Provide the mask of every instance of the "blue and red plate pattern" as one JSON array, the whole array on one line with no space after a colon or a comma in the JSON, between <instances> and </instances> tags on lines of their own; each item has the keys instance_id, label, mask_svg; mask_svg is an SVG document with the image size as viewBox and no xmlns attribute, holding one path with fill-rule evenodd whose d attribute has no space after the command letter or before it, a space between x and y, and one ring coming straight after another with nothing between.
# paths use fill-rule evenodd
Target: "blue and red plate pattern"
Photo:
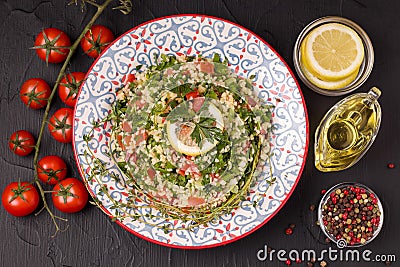
<instances>
[{"instance_id":1,"label":"blue and red plate pattern","mask_svg":"<svg viewBox=\"0 0 400 267\"><path fill-rule=\"evenodd\" d=\"M103 119L110 112L112 104L116 100L115 89L123 85L131 74L135 74L137 65L154 66L154 54L191 55L200 54L205 57L210 57L217 52L223 58L227 58L232 70L240 76L247 77L255 75L255 93L267 103L275 105L273 116L274 131L270 141L272 156L270 161L276 182L270 187L266 179L269 175L270 163L263 161L265 172L257 180L246 200L242 201L239 208L204 227L198 227L192 231L182 230L167 232L160 228L138 220L126 219L118 223L127 230L149 241L167 246L190 249L212 247L227 244L254 232L272 218L283 206L295 188L304 166L308 147L308 119L304 99L294 76L286 64L271 46L250 31L229 21L207 16L190 14L165 17L148 22L132 29L118 38L96 61L91 68L81 89L75 110L74 129L74 150L79 169L84 180L88 177L92 169L91 163L87 162L84 156L86 144L82 137L92 129L91 122ZM107 162L107 167L111 172L123 179L123 175L107 155L110 149L110 125L108 124L94 132L94 137L90 143L90 148L97 158ZM127 201L129 189L123 183L117 182L108 175L104 175L101 179L113 199L123 203ZM102 204L104 211L112 217L117 211L112 207L112 202L105 194L101 193L101 185L95 182L90 185L91 194L97 197ZM183 222L162 219L146 218L151 224L163 225L167 222L177 226ZM159 211L144 209L139 212L159 213ZM254 200L258 200L258 205L252 206Z\"/></svg>"}]
</instances>

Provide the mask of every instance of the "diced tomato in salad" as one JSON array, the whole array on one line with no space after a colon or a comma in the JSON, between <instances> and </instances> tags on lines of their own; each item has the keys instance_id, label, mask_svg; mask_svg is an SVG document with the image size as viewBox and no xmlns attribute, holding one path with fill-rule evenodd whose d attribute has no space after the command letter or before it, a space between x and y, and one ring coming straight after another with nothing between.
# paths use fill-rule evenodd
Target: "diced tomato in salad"
<instances>
[{"instance_id":1,"label":"diced tomato in salad","mask_svg":"<svg viewBox=\"0 0 400 267\"><path fill-rule=\"evenodd\" d=\"M199 97L199 95L200 95L198 91L194 91L187 93L185 96L186 100L191 100L195 98Z\"/></svg>"},{"instance_id":2,"label":"diced tomato in salad","mask_svg":"<svg viewBox=\"0 0 400 267\"><path fill-rule=\"evenodd\" d=\"M147 139L147 132L145 130L141 130L136 134L134 135L134 139L136 143L136 145L138 145L142 142L146 141Z\"/></svg>"},{"instance_id":3,"label":"diced tomato in salad","mask_svg":"<svg viewBox=\"0 0 400 267\"><path fill-rule=\"evenodd\" d=\"M205 100L205 98L203 97L199 97L192 99L192 109L197 113L201 108Z\"/></svg>"},{"instance_id":4,"label":"diced tomato in salad","mask_svg":"<svg viewBox=\"0 0 400 267\"><path fill-rule=\"evenodd\" d=\"M187 160L185 164L177 171L180 175L184 176L187 174L189 174L194 177L196 176L200 176L201 175L197 165L192 161L188 160Z\"/></svg>"},{"instance_id":5,"label":"diced tomato in salad","mask_svg":"<svg viewBox=\"0 0 400 267\"><path fill-rule=\"evenodd\" d=\"M188 199L188 204L191 206L197 206L205 203L205 202L204 198L198 197L189 196Z\"/></svg>"},{"instance_id":6,"label":"diced tomato in salad","mask_svg":"<svg viewBox=\"0 0 400 267\"><path fill-rule=\"evenodd\" d=\"M129 134L132 130L130 123L126 121L124 121L122 125L122 128L124 132L129 132Z\"/></svg>"},{"instance_id":7,"label":"diced tomato in salad","mask_svg":"<svg viewBox=\"0 0 400 267\"><path fill-rule=\"evenodd\" d=\"M150 179L153 180L155 176L156 172L153 168L148 168L147 173Z\"/></svg>"},{"instance_id":8,"label":"diced tomato in salad","mask_svg":"<svg viewBox=\"0 0 400 267\"><path fill-rule=\"evenodd\" d=\"M214 64L212 62L202 61L198 64L200 64L200 71L211 74L215 73L214 72Z\"/></svg>"}]
</instances>

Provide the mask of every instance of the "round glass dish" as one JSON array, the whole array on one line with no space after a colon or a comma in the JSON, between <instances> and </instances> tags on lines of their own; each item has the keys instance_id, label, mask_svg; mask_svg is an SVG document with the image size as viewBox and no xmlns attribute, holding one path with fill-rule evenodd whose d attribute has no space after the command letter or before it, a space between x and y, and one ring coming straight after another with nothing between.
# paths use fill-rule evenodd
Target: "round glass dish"
<instances>
[{"instance_id":1,"label":"round glass dish","mask_svg":"<svg viewBox=\"0 0 400 267\"><path fill-rule=\"evenodd\" d=\"M361 247L371 242L379 233L382 227L384 218L383 209L381 202L376 194L368 186L353 182L345 182L336 185L331 188L325 193L320 202L318 208L318 220L321 229L330 240L336 243L339 248L350 247ZM349 202L343 203L345 196L350 196L354 193L353 204ZM340 226L342 224L341 230L334 234L332 233L336 228L331 225ZM336 204L333 205L340 208L335 211L332 205L333 197L336 197ZM326 210L332 206L331 215ZM353 237L358 238L358 241L354 240ZM347 203L351 205L346 207ZM367 237L368 233L372 234ZM363 202L360 204L360 199ZM342 193L343 197L340 197ZM354 192L351 188L355 190ZM367 207L372 206L372 208Z\"/></svg>"},{"instance_id":2,"label":"round glass dish","mask_svg":"<svg viewBox=\"0 0 400 267\"><path fill-rule=\"evenodd\" d=\"M361 86L369 76L372 70L374 62L374 52L372 44L367 34L359 25L348 19L336 16L327 16L315 20L306 26L299 35L295 43L293 55L294 65L297 73L300 78L306 85L308 87L314 91L323 95L332 96L340 96L352 92ZM355 79L345 87L337 89L326 89L318 87L309 81L302 70L301 55L300 47L303 41L309 33L310 31L319 26L328 23L341 23L353 29L358 34L362 41L364 46L364 58L359 71Z\"/></svg>"}]
</instances>

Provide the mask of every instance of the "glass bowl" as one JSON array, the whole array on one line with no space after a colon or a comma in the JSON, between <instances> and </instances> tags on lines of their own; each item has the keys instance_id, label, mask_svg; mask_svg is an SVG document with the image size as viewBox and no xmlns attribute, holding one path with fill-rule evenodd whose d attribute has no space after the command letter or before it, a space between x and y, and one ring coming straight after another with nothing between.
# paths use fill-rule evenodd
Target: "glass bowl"
<instances>
[{"instance_id":1,"label":"glass bowl","mask_svg":"<svg viewBox=\"0 0 400 267\"><path fill-rule=\"evenodd\" d=\"M323 95L332 96L340 96L352 92L361 86L369 76L372 70L374 63L374 52L372 44L367 34L359 25L348 19L336 16L327 16L315 20L306 26L299 35L294 46L293 58L296 71L298 75L305 85L314 91ZM353 29L358 34L362 41L364 46L364 58L359 71L355 79L345 87L337 89L326 89L318 87L309 81L304 73L302 64L300 59L301 55L300 47L303 41L310 31L319 26L327 23L340 23Z\"/></svg>"},{"instance_id":2,"label":"glass bowl","mask_svg":"<svg viewBox=\"0 0 400 267\"><path fill-rule=\"evenodd\" d=\"M324 233L329 239L337 244L338 248L351 247L361 247L371 242L379 233L382 227L384 218L382 205L377 195L367 186L353 182L344 182L334 186L327 191L322 198L318 207L318 219L320 227ZM353 204L349 202L343 203L346 198L354 193ZM331 225L340 226L342 223L342 230L336 230L339 232L333 233L336 228ZM336 204L333 204L333 197L336 197ZM353 239L353 237L358 238L358 241ZM357 188L361 191L357 194ZM328 212L329 207L333 208ZM364 198L364 193L368 196ZM356 192L352 191L352 187ZM341 198L343 202L339 202ZM338 199L337 195L341 196ZM350 205L347 208L347 203ZM358 233L361 236L357 237ZM348 193L346 196L346 189ZM355 197L358 195L362 197ZM336 211L334 206L337 207ZM367 207L372 206L372 208Z\"/></svg>"}]
</instances>

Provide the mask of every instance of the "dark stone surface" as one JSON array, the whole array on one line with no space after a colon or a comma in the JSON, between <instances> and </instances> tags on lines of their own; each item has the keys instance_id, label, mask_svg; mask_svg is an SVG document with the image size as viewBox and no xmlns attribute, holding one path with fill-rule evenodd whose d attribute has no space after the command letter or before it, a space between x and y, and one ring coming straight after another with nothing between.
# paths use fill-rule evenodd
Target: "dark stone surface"
<instances>
[{"instance_id":1,"label":"dark stone surface","mask_svg":"<svg viewBox=\"0 0 400 267\"><path fill-rule=\"evenodd\" d=\"M320 191L342 181L357 181L367 184L379 194L385 208L385 222L382 232L371 244L360 250L369 249L375 254L395 254L400 261L399 237L400 213L396 211L400 202L400 178L400 145L399 78L400 2L396 0L384 1L362 0L268 0L233 0L211 1L203 0L181 1L153 0L140 1L133 0L134 12L124 17L109 7L96 22L110 27L116 36L141 23L157 17L180 13L200 13L220 17L243 25L263 38L282 55L293 70L292 51L297 36L304 26L316 18L327 15L339 15L352 19L364 28L372 40L375 51L375 64L371 76L358 92L365 92L374 84L382 89L381 101L383 118L379 135L369 151L360 162L349 170L333 173L322 173L317 171L313 164L314 131L323 115L341 97L327 97L316 94L300 83L307 105L310 123L310 147L306 166L298 186L285 206L268 224L249 236L226 246L203 250L188 251L168 248L145 241L129 233L111 221L98 209L89 205L82 212L75 214L56 214L68 218L68 229L52 238L54 227L48 215L44 212L36 217L14 218L0 207L0 266L286 266L281 262L259 262L255 254L266 244L275 249L313 249L320 251L329 247L316 224L316 211L309 210L310 204L317 204L321 196ZM0 190L13 181L32 180L32 155L22 158L10 153L6 140L16 130L25 129L37 136L43 112L30 110L24 107L18 96L20 85L29 78L40 77L53 84L61 65L45 65L29 47L33 46L35 36L45 27L57 27L68 33L71 38L76 38L95 10L90 7L82 14L77 6L67 6L64 0L50 0L46 1L0 0ZM71 145L56 143L46 130L42 144L41 155L57 154L66 159L69 169L69 176L79 177L75 164ZM69 67L70 71L86 71L93 61L79 50ZM328 262L328 266L385 266L383 262ZM284 229L291 223L296 224L293 235L285 235ZM56 97L50 113L63 106L60 100ZM393 169L386 168L390 161L398 166ZM291 266L308 266L305 262ZM314 266L319 266L318 259Z\"/></svg>"}]
</instances>

